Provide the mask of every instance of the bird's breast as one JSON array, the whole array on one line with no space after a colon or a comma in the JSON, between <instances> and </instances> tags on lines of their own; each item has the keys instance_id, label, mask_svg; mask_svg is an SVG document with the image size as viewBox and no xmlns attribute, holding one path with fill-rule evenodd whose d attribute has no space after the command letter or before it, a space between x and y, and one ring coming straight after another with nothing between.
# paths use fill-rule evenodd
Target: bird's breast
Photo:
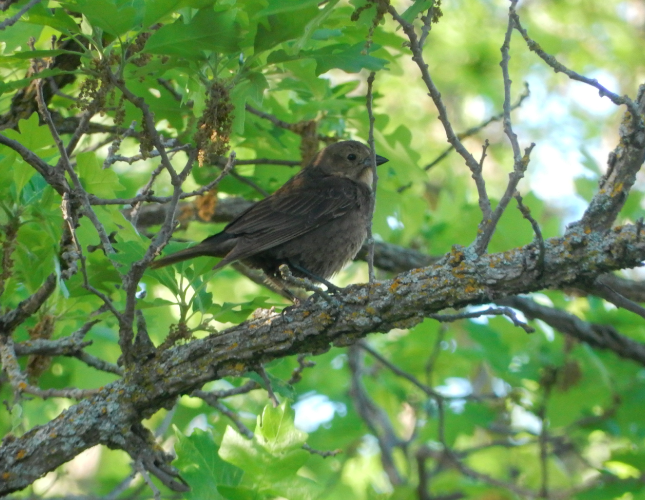
<instances>
[{"instance_id":1,"label":"bird's breast","mask_svg":"<svg viewBox=\"0 0 645 500\"><path fill-rule=\"evenodd\" d=\"M373 171L371 167L366 167L360 174L357 180L362 183L363 183L368 186L369 189L372 190L373 180L374 176L373 175Z\"/></svg>"}]
</instances>

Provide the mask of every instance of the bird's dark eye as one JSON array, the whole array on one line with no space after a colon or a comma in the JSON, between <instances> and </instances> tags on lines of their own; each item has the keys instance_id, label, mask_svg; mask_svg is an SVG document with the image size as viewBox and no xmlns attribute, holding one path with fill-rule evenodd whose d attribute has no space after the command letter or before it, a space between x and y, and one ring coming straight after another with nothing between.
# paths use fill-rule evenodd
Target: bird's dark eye
<instances>
[{"instance_id":1,"label":"bird's dark eye","mask_svg":"<svg viewBox=\"0 0 645 500\"><path fill-rule=\"evenodd\" d=\"M353 161L357 158L355 154L349 154L347 157L348 160Z\"/></svg>"}]
</instances>

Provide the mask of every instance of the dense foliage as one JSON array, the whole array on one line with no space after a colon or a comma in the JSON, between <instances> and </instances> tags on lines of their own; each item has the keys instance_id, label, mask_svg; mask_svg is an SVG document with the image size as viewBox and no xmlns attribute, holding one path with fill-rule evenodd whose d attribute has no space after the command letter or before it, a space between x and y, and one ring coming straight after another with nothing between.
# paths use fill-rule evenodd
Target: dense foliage
<instances>
[{"instance_id":1,"label":"dense foliage","mask_svg":"<svg viewBox=\"0 0 645 500\"><path fill-rule=\"evenodd\" d=\"M514 498L645 499L645 339L642 272L630 269L642 261L642 183L635 170L619 182L606 173L609 151L612 169L640 145L628 129L642 131L641 115L617 96L636 98L643 75L645 9L637 0L529 0L516 7L522 26L538 47L524 40L513 20L515 4L504 1L316 0L3 0L5 20L0 26L0 395L0 493L18 497L245 499L510 499ZM390 160L379 171L374 220L376 282L328 302L318 297L281 312L291 303L263 283L262 277L238 266L212 273L213 260L204 258L155 271L147 268L154 257L212 235L244 207L278 188L324 145L343 139L370 140L369 92L373 93L374 151ZM400 292L416 282L410 269L415 273L445 273L455 279L440 307L413 309ZM489 257L505 283L482 288L463 266ZM335 284L368 283L367 247L335 280ZM540 50L610 90L573 80L538 55ZM510 202L496 225L486 218L483 179L493 208ZM610 263L588 267L597 245L613 244ZM447 147L446 130L451 127L476 164ZM501 113L505 104L520 146L515 152ZM507 188L511 171L517 175L524 211ZM417 304L432 304L435 286L416 294ZM389 318L388 297L409 309ZM263 344L268 334L284 336L272 349ZM511 279L503 273L515 262L525 262ZM549 255L573 255L567 268ZM372 291L384 300L360 307ZM422 73L426 70L441 96L434 95ZM509 32L510 48L499 53Z\"/></svg>"}]
</instances>

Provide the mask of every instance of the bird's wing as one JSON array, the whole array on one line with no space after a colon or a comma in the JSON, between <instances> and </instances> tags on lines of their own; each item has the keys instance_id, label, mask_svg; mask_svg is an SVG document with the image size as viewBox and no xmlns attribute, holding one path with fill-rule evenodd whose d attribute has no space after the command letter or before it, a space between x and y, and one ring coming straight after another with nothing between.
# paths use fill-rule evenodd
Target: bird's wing
<instances>
[{"instance_id":1,"label":"bird's wing","mask_svg":"<svg viewBox=\"0 0 645 500\"><path fill-rule=\"evenodd\" d=\"M354 182L348 179L335 176L319 178L314 182L296 177L273 195L255 204L228 225L223 232L234 235L238 242L234 250L225 258L227 262L245 258L298 237L339 217L358 206L361 202L359 191L360 187Z\"/></svg>"}]
</instances>

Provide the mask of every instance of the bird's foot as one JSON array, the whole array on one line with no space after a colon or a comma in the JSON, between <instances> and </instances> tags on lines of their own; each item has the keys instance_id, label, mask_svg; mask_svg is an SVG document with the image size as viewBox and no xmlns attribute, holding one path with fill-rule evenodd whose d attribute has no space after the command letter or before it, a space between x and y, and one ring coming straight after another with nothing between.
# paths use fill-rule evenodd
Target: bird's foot
<instances>
[{"instance_id":1,"label":"bird's foot","mask_svg":"<svg viewBox=\"0 0 645 500\"><path fill-rule=\"evenodd\" d=\"M279 268L282 278L286 283L291 284L312 292L315 295L320 297L327 302L334 305L338 305L339 301L334 297L329 295L339 295L342 289L326 281L323 283L328 287L327 291L323 290L307 278L300 278L292 275L291 270L287 264L282 264Z\"/></svg>"}]
</instances>

